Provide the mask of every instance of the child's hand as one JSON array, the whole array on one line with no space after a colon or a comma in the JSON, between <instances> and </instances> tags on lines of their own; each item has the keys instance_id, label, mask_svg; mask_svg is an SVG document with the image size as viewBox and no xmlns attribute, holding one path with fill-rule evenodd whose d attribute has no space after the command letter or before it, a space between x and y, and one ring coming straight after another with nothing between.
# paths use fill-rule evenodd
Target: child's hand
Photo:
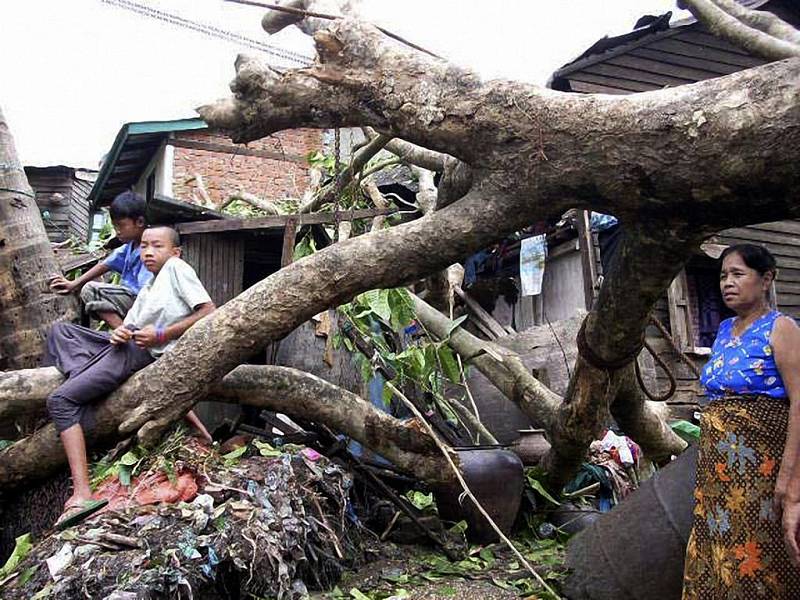
<instances>
[{"instance_id":1,"label":"child's hand","mask_svg":"<svg viewBox=\"0 0 800 600\"><path fill-rule=\"evenodd\" d=\"M159 345L156 328L152 325L148 325L143 328L136 330L133 334L134 341L136 345L142 348L148 348Z\"/></svg>"},{"instance_id":2,"label":"child's hand","mask_svg":"<svg viewBox=\"0 0 800 600\"><path fill-rule=\"evenodd\" d=\"M74 282L68 280L61 275L53 276L49 281L49 286L52 291L57 293L66 295L72 292L75 288Z\"/></svg>"},{"instance_id":3,"label":"child's hand","mask_svg":"<svg viewBox=\"0 0 800 600\"><path fill-rule=\"evenodd\" d=\"M110 340L111 344L115 345L119 345L124 344L131 340L134 334L133 332L128 329L123 325L114 330L111 334Z\"/></svg>"}]
</instances>

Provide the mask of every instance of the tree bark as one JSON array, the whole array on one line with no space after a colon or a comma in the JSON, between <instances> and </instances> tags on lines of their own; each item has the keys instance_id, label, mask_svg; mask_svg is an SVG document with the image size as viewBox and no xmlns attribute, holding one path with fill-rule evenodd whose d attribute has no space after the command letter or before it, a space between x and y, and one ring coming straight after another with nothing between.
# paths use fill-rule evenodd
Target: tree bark
<instances>
[{"instance_id":1,"label":"tree bark","mask_svg":"<svg viewBox=\"0 0 800 600\"><path fill-rule=\"evenodd\" d=\"M39 366L43 355L45 335L55 321L72 319L77 315L75 298L71 296L60 296L49 291L48 278L62 273L56 262L32 189L17 156L14 141L3 113L0 108L0 371Z\"/></svg>"}]
</instances>

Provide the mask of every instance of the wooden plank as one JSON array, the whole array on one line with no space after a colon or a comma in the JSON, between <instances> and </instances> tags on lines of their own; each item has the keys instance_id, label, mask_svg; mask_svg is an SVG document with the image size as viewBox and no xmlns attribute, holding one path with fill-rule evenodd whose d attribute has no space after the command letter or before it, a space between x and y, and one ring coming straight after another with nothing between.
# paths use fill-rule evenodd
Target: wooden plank
<instances>
[{"instance_id":1,"label":"wooden plank","mask_svg":"<svg viewBox=\"0 0 800 600\"><path fill-rule=\"evenodd\" d=\"M766 62L753 56L746 51L732 44L721 38L706 32L686 28L678 33L674 39L689 42L703 47L703 51L700 56L704 55L705 50L709 48L734 54L750 61L750 66L756 66Z\"/></svg>"},{"instance_id":2,"label":"wooden plank","mask_svg":"<svg viewBox=\"0 0 800 600\"><path fill-rule=\"evenodd\" d=\"M223 144L210 142L186 139L178 137L171 138L170 144L176 147L179 147L233 155L241 155L252 156L285 162L293 162L305 166L309 163L304 156L261 149L249 148L244 146Z\"/></svg>"},{"instance_id":3,"label":"wooden plank","mask_svg":"<svg viewBox=\"0 0 800 600\"><path fill-rule=\"evenodd\" d=\"M800 236L800 221L794 220L785 220L776 222L756 224L747 226L748 229L754 229L764 231L769 231L779 233L785 233Z\"/></svg>"},{"instance_id":4,"label":"wooden plank","mask_svg":"<svg viewBox=\"0 0 800 600\"><path fill-rule=\"evenodd\" d=\"M584 71L580 71L569 75L569 81L581 81L583 82L597 84L611 88L615 88L632 92L652 91L659 88L651 84L647 84L640 82L588 73Z\"/></svg>"},{"instance_id":5,"label":"wooden plank","mask_svg":"<svg viewBox=\"0 0 800 600\"><path fill-rule=\"evenodd\" d=\"M588 73L622 79L628 81L645 83L658 88L679 86L696 81L692 79L687 79L639 70L626 67L617 66L606 63L598 63L584 70L583 73Z\"/></svg>"},{"instance_id":6,"label":"wooden plank","mask_svg":"<svg viewBox=\"0 0 800 600\"><path fill-rule=\"evenodd\" d=\"M623 55L607 60L606 64L662 75L679 78L688 81L699 81L719 76L719 73L701 69L688 67L683 65L669 63L650 59L645 57L634 55Z\"/></svg>"},{"instance_id":7,"label":"wooden plank","mask_svg":"<svg viewBox=\"0 0 800 600\"><path fill-rule=\"evenodd\" d=\"M722 240L730 240L734 241L749 242L753 241L768 244L773 244L777 246L787 246L792 248L796 248L800 247L800 236L787 233L782 233L749 228L737 228L722 232L717 236ZM790 252L786 255L797 255ZM728 243L727 241L722 243Z\"/></svg>"},{"instance_id":8,"label":"wooden plank","mask_svg":"<svg viewBox=\"0 0 800 600\"><path fill-rule=\"evenodd\" d=\"M595 284L597 280L596 259L594 252L594 248L589 220L589 211L583 210L578 210L574 216L573 222L576 228L578 235L578 241L583 272L584 293L586 302L585 309L590 310L594 303L595 295Z\"/></svg>"},{"instance_id":9,"label":"wooden plank","mask_svg":"<svg viewBox=\"0 0 800 600\"><path fill-rule=\"evenodd\" d=\"M718 63L728 64L738 67L740 70L763 64L756 59L735 53L719 50L696 44L675 37L670 39L658 40L647 46L650 48L660 50L686 56L698 58L702 57Z\"/></svg>"},{"instance_id":10,"label":"wooden plank","mask_svg":"<svg viewBox=\"0 0 800 600\"><path fill-rule=\"evenodd\" d=\"M689 312L688 295L688 288L685 269L681 271L672 282L668 289L668 301L671 335L681 349L686 349L693 346L694 342L694 338L692 327L691 316Z\"/></svg>"},{"instance_id":11,"label":"wooden plank","mask_svg":"<svg viewBox=\"0 0 800 600\"><path fill-rule=\"evenodd\" d=\"M295 243L298 226L298 220L294 218L289 218L286 223L286 226L284 231L281 261L281 269L292 262Z\"/></svg>"},{"instance_id":12,"label":"wooden plank","mask_svg":"<svg viewBox=\"0 0 800 600\"><path fill-rule=\"evenodd\" d=\"M571 89L575 92L599 94L627 95L630 91L614 87L610 87L602 85L574 80L570 79L569 81Z\"/></svg>"},{"instance_id":13,"label":"wooden plank","mask_svg":"<svg viewBox=\"0 0 800 600\"><path fill-rule=\"evenodd\" d=\"M671 67L683 67L696 70L707 74L703 79L713 78L719 76L733 73L742 69L739 66L718 62L702 57L698 57L682 55L655 49L651 47L642 47L632 51L630 55L662 63Z\"/></svg>"},{"instance_id":14,"label":"wooden plank","mask_svg":"<svg viewBox=\"0 0 800 600\"><path fill-rule=\"evenodd\" d=\"M379 208L319 213L272 216L247 219L232 219L178 223L175 228L182 234L206 233L269 229L285 229L288 219L295 219L298 227L316 224L327 224L347 220L370 219L380 215L391 215L397 211L396 207Z\"/></svg>"},{"instance_id":15,"label":"wooden plank","mask_svg":"<svg viewBox=\"0 0 800 600\"><path fill-rule=\"evenodd\" d=\"M480 321L491 333L492 339L504 337L508 335L508 333L501 324L496 321L481 305L459 286L455 286L454 291L464 302L470 311L475 317L474 321L477 325Z\"/></svg>"}]
</instances>

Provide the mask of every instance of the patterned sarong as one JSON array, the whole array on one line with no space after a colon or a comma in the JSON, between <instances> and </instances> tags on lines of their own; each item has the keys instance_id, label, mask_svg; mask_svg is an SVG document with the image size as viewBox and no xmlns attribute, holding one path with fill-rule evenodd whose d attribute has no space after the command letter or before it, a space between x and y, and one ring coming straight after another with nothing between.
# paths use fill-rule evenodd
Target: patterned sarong
<instances>
[{"instance_id":1,"label":"patterned sarong","mask_svg":"<svg viewBox=\"0 0 800 600\"><path fill-rule=\"evenodd\" d=\"M780 516L773 508L774 490L786 437L789 403L772 397L726 397L713 401L703 413L695 495L694 525L687 548L683 595L683 600L705 600L800 599L800 571L790 563L783 541Z\"/></svg>"}]
</instances>

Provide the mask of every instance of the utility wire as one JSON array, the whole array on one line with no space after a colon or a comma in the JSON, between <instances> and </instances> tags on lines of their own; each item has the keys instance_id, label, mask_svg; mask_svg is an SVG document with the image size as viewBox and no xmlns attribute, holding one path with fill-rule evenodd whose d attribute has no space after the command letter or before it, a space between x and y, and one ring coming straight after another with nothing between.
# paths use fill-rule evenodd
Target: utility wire
<instances>
[{"instance_id":1,"label":"utility wire","mask_svg":"<svg viewBox=\"0 0 800 600\"><path fill-rule=\"evenodd\" d=\"M305 66L311 64L312 59L302 54L271 45L235 32L229 31L212 25L191 20L172 13L166 12L132 0L101 0L103 3L137 13L141 15L163 21L172 25L190 30L269 54L277 58Z\"/></svg>"}]
</instances>

